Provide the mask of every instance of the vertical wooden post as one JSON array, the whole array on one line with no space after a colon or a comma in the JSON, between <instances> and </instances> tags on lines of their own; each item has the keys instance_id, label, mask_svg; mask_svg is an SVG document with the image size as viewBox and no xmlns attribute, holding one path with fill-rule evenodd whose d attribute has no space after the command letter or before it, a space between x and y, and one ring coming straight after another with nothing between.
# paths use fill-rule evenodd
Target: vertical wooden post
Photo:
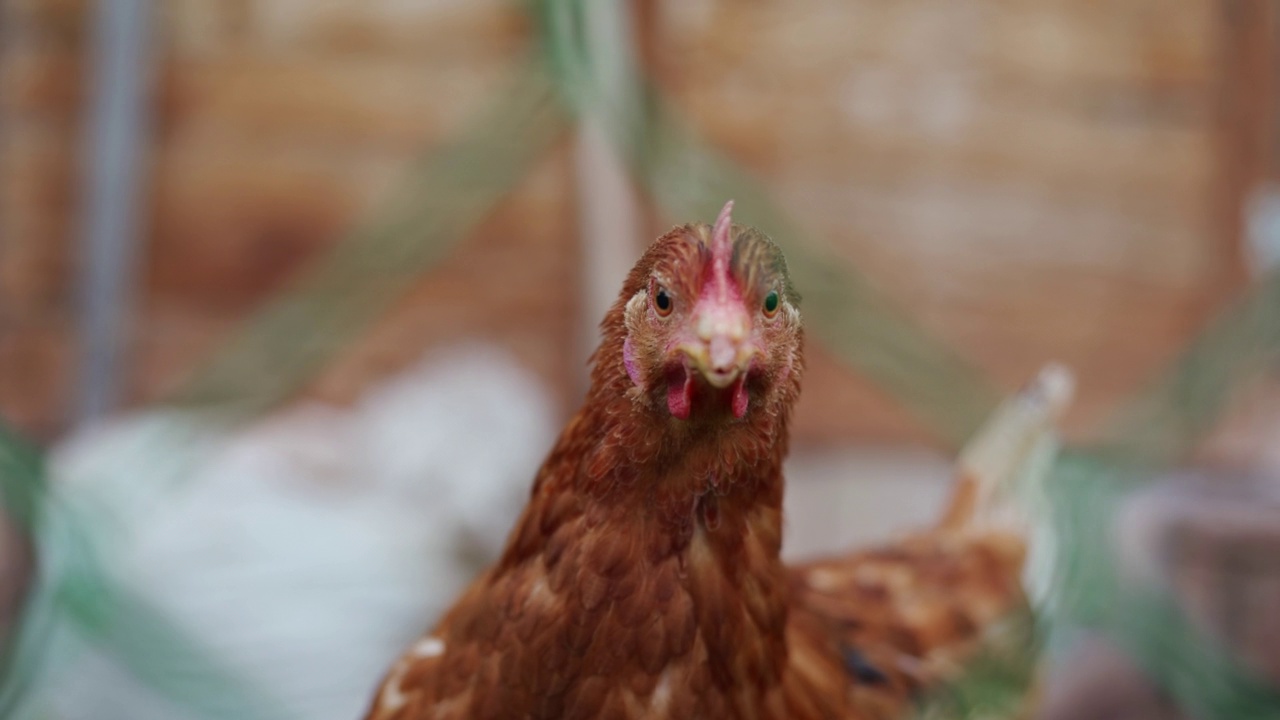
<instances>
[{"instance_id":1,"label":"vertical wooden post","mask_svg":"<svg viewBox=\"0 0 1280 720\"><path fill-rule=\"evenodd\" d=\"M1280 74L1276 66L1280 41L1276 33L1280 17L1276 0L1221 0L1220 15L1222 22L1219 38L1220 55L1219 130L1220 183L1216 193L1220 231L1237 259L1233 273L1223 281L1234 288L1247 279L1250 257L1247 213L1255 192L1268 177L1275 178L1280 170L1280 149L1277 145L1277 81Z\"/></svg>"},{"instance_id":2,"label":"vertical wooden post","mask_svg":"<svg viewBox=\"0 0 1280 720\"><path fill-rule=\"evenodd\" d=\"M594 0L582 3L583 42L590 65L591 84L588 105L581 114L575 149L579 204L579 227L583 257L583 281L581 339L583 348L594 348L599 339L598 323L615 298L640 246L641 213L638 198L615 138L617 128L611 126L618 117L634 111L637 82L636 52L628 0Z\"/></svg>"}]
</instances>

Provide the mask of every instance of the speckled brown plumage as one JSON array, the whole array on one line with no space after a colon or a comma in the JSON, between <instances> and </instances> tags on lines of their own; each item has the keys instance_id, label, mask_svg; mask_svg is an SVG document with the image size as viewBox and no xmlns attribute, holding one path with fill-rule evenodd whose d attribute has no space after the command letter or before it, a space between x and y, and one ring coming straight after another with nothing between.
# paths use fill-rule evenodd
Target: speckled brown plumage
<instances>
[{"instance_id":1,"label":"speckled brown plumage","mask_svg":"<svg viewBox=\"0 0 1280 720\"><path fill-rule=\"evenodd\" d=\"M654 243L635 266L605 321L586 403L565 429L536 477L530 498L499 561L473 584L432 631L394 665L372 702L369 720L612 718L885 718L902 716L912 694L944 673L987 624L1023 601L1017 580L1022 550L1018 537L978 534L961 525L914 536L887 547L789 570L780 561L783 478L790 412L799 391L801 334L798 300L777 247L754 229L729 225L726 212L718 226L694 225L677 228ZM703 371L716 348L673 351L724 331L734 337L734 365L722 387L691 379L694 370ZM770 315L768 293L779 292L781 309ZM749 329L726 324L746 317ZM660 291L671 304L654 304ZM672 415L688 406L687 419Z\"/></svg>"}]
</instances>

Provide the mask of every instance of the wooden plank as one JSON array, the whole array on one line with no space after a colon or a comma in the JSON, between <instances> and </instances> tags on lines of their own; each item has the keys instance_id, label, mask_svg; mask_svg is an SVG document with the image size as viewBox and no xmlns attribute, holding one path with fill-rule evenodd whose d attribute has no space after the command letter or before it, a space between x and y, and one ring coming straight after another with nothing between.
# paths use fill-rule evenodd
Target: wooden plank
<instances>
[{"instance_id":1,"label":"wooden plank","mask_svg":"<svg viewBox=\"0 0 1280 720\"><path fill-rule=\"evenodd\" d=\"M281 150L272 146L231 142L169 148L161 152L155 164L147 268L144 274L149 292L167 302L243 312L258 305L282 286L301 264L331 244L371 202L359 184L367 175L345 160Z\"/></svg>"},{"instance_id":2,"label":"wooden plank","mask_svg":"<svg viewBox=\"0 0 1280 720\"><path fill-rule=\"evenodd\" d=\"M0 408L6 421L35 439L50 440L64 426L69 399L71 351L74 340L68 316L52 314L43 316L29 315L19 319L8 319L0 324Z\"/></svg>"},{"instance_id":3,"label":"wooden plank","mask_svg":"<svg viewBox=\"0 0 1280 720\"><path fill-rule=\"evenodd\" d=\"M0 99L7 113L21 114L28 113L57 117L67 117L77 111L82 101L83 81L81 74L81 58L77 49L38 45L34 47L17 47L5 52L5 62L0 65Z\"/></svg>"},{"instance_id":4,"label":"wooden plank","mask_svg":"<svg viewBox=\"0 0 1280 720\"><path fill-rule=\"evenodd\" d=\"M71 186L76 166L75 151L78 125L72 114L79 102L78 91L71 89L71 79L78 74L78 58L66 49L79 40L80 30L70 19L75 10L70 3L17 0L3 9L0 21L8 23L0 57L0 415L22 433L39 440L51 439L65 426L74 333L68 307L71 300L70 272L75 261L68 239L73 216Z\"/></svg>"},{"instance_id":5,"label":"wooden plank","mask_svg":"<svg viewBox=\"0 0 1280 720\"><path fill-rule=\"evenodd\" d=\"M577 308L580 297L580 257L577 250L571 161L568 146L563 144L536 169L457 252L419 281L418 285L318 379L311 389L319 398L346 399L387 371L401 368L431 348L476 338L502 343L552 387L566 412L578 403L578 374L585 371L587 357L578 340Z\"/></svg>"},{"instance_id":6,"label":"wooden plank","mask_svg":"<svg viewBox=\"0 0 1280 720\"><path fill-rule=\"evenodd\" d=\"M1256 187L1268 176L1272 148L1276 147L1275 112L1277 74L1276 65L1280 44L1276 28L1280 13L1272 0L1221 0L1218 30L1221 49L1218 123L1216 139L1220 161L1214 198L1216 219L1235 261L1235 278L1242 283L1247 276L1246 260L1245 209Z\"/></svg>"},{"instance_id":7,"label":"wooden plank","mask_svg":"<svg viewBox=\"0 0 1280 720\"><path fill-rule=\"evenodd\" d=\"M85 15L90 7L90 0L6 0L5 18L14 28L13 35L21 42L37 38L48 41L55 39L69 46L77 46L82 40L86 31Z\"/></svg>"},{"instance_id":8,"label":"wooden plank","mask_svg":"<svg viewBox=\"0 0 1280 720\"><path fill-rule=\"evenodd\" d=\"M1195 82L1212 80L1213 37L1204 33L1213 17L1217 0L1189 0L1172 5L1142 0L1083 2L976 0L970 2L866 0L807 0L791 3L751 3L668 0L657 5L661 33L655 36L666 51L653 55L681 71L681 80L696 85L755 80L779 85L778 67L793 67L815 79L852 66L880 63L896 67L978 68L1004 76L1019 76L1050 84L1088 82L1140 84L1148 82Z\"/></svg>"},{"instance_id":9,"label":"wooden plank","mask_svg":"<svg viewBox=\"0 0 1280 720\"><path fill-rule=\"evenodd\" d=\"M585 357L575 356L577 260L567 156L563 148L542 164L458 252L426 277L313 382L309 395L332 402L349 402L376 380L405 367L431 347L481 336L504 344L567 399ZM251 183L234 202L234 168L227 168L216 192L197 178L181 211L176 208L156 237L156 262L141 324L134 398L138 403L164 395L264 299L282 288L357 213L349 192L339 183L325 191L308 191L306 184L280 180ZM276 237L261 232L290 217L297 221L287 236ZM216 206L197 216L193 204L201 199L213 199ZM330 204L328 221L315 219ZM192 171L208 166L195 162Z\"/></svg>"},{"instance_id":10,"label":"wooden plank","mask_svg":"<svg viewBox=\"0 0 1280 720\"><path fill-rule=\"evenodd\" d=\"M262 50L294 56L333 57L372 56L445 60L454 64L467 64L513 53L528 41L528 27L522 6L496 0L459 3L401 2L318 2L314 0L181 0L166 5L169 26L173 29L174 50L182 56L207 54L218 49Z\"/></svg>"},{"instance_id":11,"label":"wooden plank","mask_svg":"<svg viewBox=\"0 0 1280 720\"><path fill-rule=\"evenodd\" d=\"M1213 126L1213 86L1206 85L1172 91L1129 92L1106 86L1053 94L1035 86L940 72L937 68L877 70L855 69L814 79L786 66L773 70L788 81L771 85L739 82L680 86L674 92L678 104L699 128L761 172L781 172L794 166L829 175L886 175L885 183L921 167L1048 181L1056 187L1072 183L1097 185L1134 192L1187 186L1211 172L1213 155L1205 134Z\"/></svg>"},{"instance_id":12,"label":"wooden plank","mask_svg":"<svg viewBox=\"0 0 1280 720\"><path fill-rule=\"evenodd\" d=\"M189 135L218 135L237 136L259 142L266 140L295 143L309 142L317 146L390 147L402 152L417 149L456 128L511 76L510 58L496 53L484 62L444 66L407 62L330 57L282 56L237 52L206 60L172 62L165 68L159 115L163 134L177 141Z\"/></svg>"}]
</instances>

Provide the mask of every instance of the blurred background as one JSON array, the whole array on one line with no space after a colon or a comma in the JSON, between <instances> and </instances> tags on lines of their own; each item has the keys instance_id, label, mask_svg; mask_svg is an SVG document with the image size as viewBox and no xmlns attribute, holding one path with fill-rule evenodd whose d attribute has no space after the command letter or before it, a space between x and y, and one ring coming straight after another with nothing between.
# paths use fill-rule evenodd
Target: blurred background
<instances>
[{"instance_id":1,"label":"blurred background","mask_svg":"<svg viewBox=\"0 0 1280 720\"><path fill-rule=\"evenodd\" d=\"M795 424L787 553L794 556L838 548L927 519L940 506L954 452L978 419L1050 361L1066 363L1079 382L1062 431L1068 443L1107 442L1108 421L1167 372L1215 319L1262 284L1280 250L1280 6L1273 0L901 0L516 2L489 0L0 0L0 417L45 463L35 472L80 512L64 524L89 533L105 578L88 603L118 592L165 617L191 654L162 655L141 646L137 627L21 637L23 598L57 595L58 523L6 530L4 583L13 668L29 674L6 698L43 718L246 717L250 705L273 717L354 717L381 670L498 548L544 450L581 398L597 323L643 245L677 223L711 220L722 201L735 197L740 221L759 223L787 248L810 322L807 377ZM1264 477L1280 468L1280 386L1269 358L1232 377L1195 435L1177 435L1179 460ZM191 678L214 675L254 679L243 708ZM1280 500L1265 480L1243 494ZM84 625L84 606L69 602L69 623ZM1251 359L1271 347L1248 335Z\"/></svg>"}]
</instances>

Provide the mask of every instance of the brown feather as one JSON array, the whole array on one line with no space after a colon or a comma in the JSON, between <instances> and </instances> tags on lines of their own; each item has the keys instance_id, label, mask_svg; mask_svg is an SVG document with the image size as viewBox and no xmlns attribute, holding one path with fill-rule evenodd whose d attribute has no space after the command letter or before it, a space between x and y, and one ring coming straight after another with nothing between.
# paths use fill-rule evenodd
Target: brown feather
<instances>
[{"instance_id":1,"label":"brown feather","mask_svg":"<svg viewBox=\"0 0 1280 720\"><path fill-rule=\"evenodd\" d=\"M394 665L372 703L369 720L448 718L740 718L756 720L900 717L907 709L912 695L941 675L934 667L963 655L985 626L1023 602L1017 579L1023 556L1020 538L973 534L957 525L913 536L893 545L787 570L780 561L784 456L802 369L799 303L778 248L758 231L731 224L726 210L716 230L703 224L677 228L655 242L638 261L602 326L603 341L593 356L592 385L584 406L567 426L536 476L530 498L499 562L474 582L428 636ZM660 286L681 318L711 275L727 272L743 307L757 307L771 290L780 292L786 312L755 327L767 349L744 376L749 410L742 418L699 406L685 421L668 413L666 349L679 326L654 315L654 294ZM710 268L727 251L731 261Z\"/></svg>"}]
</instances>

